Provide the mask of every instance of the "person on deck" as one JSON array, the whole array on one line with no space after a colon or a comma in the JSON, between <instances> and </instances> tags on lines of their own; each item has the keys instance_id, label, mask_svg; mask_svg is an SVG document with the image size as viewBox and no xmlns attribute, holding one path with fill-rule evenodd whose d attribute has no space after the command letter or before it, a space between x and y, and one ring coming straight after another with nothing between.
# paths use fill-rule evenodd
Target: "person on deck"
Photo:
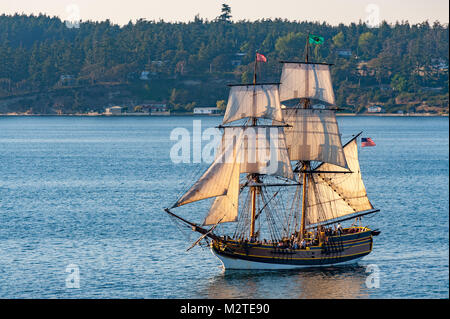
<instances>
[{"instance_id":1,"label":"person on deck","mask_svg":"<svg viewBox=\"0 0 450 319\"><path fill-rule=\"evenodd\" d=\"M301 249L305 249L306 247L306 243L305 239L302 239L301 244L300 242L300 247Z\"/></svg>"}]
</instances>

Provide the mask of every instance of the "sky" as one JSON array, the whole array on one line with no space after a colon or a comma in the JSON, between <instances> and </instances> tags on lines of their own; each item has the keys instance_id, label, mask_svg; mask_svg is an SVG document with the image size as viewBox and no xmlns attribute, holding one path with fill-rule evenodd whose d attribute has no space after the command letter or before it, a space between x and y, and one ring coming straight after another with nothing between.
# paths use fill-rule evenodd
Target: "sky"
<instances>
[{"instance_id":1,"label":"sky","mask_svg":"<svg viewBox=\"0 0 450 319\"><path fill-rule=\"evenodd\" d=\"M204 19L212 20L219 15L223 2L231 6L232 21L247 20L253 21L264 18L280 18L301 21L314 21L325 22L331 25L356 23L360 20L376 26L379 22L385 20L389 23L406 20L412 23L419 23L427 20L431 23L437 20L444 24L449 23L449 0L293 0L38 0L0 0L0 14L12 14L16 13L35 14L44 13L51 16L57 16L64 20L72 21L79 20L85 21L89 20L100 21L108 19L114 23L122 25L140 18L151 20L178 21L185 22L192 21L197 14Z\"/></svg>"}]
</instances>

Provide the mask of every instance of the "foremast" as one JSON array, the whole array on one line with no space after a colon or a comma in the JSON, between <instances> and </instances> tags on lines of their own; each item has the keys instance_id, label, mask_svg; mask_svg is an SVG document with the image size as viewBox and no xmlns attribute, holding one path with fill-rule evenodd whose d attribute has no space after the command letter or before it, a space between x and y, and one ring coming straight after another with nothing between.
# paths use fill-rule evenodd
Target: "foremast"
<instances>
[{"instance_id":1,"label":"foremast","mask_svg":"<svg viewBox=\"0 0 450 319\"><path fill-rule=\"evenodd\" d=\"M256 64L259 59L256 55L255 62L255 72L252 84L230 84L230 91L226 111L222 123L219 127L223 129L222 141L216 154L216 159L200 178L172 207L173 208L208 198L215 198L202 225L215 225L220 223L237 221L239 206L239 195L243 187L239 182L240 173L246 173L247 180L244 186L248 186L251 198L250 215L250 222L247 232L251 240L259 236L255 226L256 221L262 210L257 210L259 198L263 199L261 191L263 176L276 176L295 181L294 175L286 147L283 128L286 126L283 121L279 97L279 83L256 83ZM271 124L260 123L261 119L270 120ZM243 121L243 124L231 124L238 121Z\"/></svg>"},{"instance_id":2,"label":"foremast","mask_svg":"<svg viewBox=\"0 0 450 319\"><path fill-rule=\"evenodd\" d=\"M252 241L255 237L255 233L256 211L256 197L258 192L260 192L260 186L251 186L250 191L251 189L251 200L252 198L251 208L250 232L249 236ZM259 174L255 173L253 174L249 174L247 177L248 180L252 180L255 184L261 182L259 176ZM258 59L256 53L255 58L254 67L253 84L254 85L256 85L257 81L257 65ZM252 126L256 127L257 125L257 121L258 121L256 117L252 117L251 120ZM252 102L255 104L255 101Z\"/></svg>"}]
</instances>

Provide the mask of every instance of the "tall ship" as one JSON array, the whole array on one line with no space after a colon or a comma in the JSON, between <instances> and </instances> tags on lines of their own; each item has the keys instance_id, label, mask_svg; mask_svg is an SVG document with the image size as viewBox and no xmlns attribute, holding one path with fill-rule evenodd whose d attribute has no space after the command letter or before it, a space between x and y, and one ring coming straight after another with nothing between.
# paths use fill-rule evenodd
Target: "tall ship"
<instances>
[{"instance_id":1,"label":"tall ship","mask_svg":"<svg viewBox=\"0 0 450 319\"><path fill-rule=\"evenodd\" d=\"M362 133L357 133L343 144L336 117L336 107L330 72L331 64L310 62L308 57L309 47L307 38L305 61L282 61L281 83L257 83L256 66L260 56L256 53L253 83L230 85L229 97L223 121L219 127L223 133L214 161L198 180L165 212L202 235L188 249L206 241L214 255L219 258L225 269L286 269L338 265L355 262L370 253L373 247L373 237L381 233L362 224L362 217L378 212L369 201L361 175L358 157L358 139ZM173 212L179 207L206 199L213 201L203 222L194 222ZM341 226L341 222L352 223L346 227Z\"/></svg>"}]
</instances>

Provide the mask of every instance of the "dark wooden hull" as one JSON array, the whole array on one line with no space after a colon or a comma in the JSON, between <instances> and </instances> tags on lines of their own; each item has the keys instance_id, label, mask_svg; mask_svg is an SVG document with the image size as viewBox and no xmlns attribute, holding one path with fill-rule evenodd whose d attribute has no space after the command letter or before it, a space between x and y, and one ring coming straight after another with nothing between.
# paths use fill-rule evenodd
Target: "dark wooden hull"
<instances>
[{"instance_id":1,"label":"dark wooden hull","mask_svg":"<svg viewBox=\"0 0 450 319\"><path fill-rule=\"evenodd\" d=\"M346 234L339 236L330 236L327 241L319 245L308 247L304 249L281 248L273 245L248 243L231 240L214 240L211 244L211 248L213 252L222 262L225 269L286 269L308 267L327 266L354 262L370 253L372 249L373 239L371 230L367 228L361 228L359 232Z\"/></svg>"}]
</instances>

